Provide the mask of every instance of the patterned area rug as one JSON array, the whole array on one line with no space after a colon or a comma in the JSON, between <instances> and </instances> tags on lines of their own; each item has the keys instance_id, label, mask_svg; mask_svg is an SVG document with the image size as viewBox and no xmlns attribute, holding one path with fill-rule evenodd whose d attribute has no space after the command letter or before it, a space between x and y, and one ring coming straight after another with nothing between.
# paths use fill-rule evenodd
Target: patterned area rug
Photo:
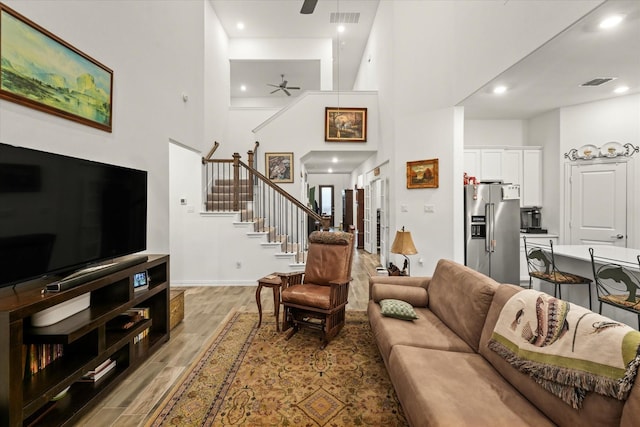
<instances>
[{"instance_id":1,"label":"patterned area rug","mask_svg":"<svg viewBox=\"0 0 640 427\"><path fill-rule=\"evenodd\" d=\"M407 424L378 350L374 342L366 313L347 311L347 324L324 350L319 350L319 334L303 329L286 342L286 334L276 332L274 317L264 312L262 327L257 329L258 313L232 312L218 334L178 382L148 422L147 426L177 425L182 426L222 426L231 425L264 426L406 426Z\"/></svg>"}]
</instances>

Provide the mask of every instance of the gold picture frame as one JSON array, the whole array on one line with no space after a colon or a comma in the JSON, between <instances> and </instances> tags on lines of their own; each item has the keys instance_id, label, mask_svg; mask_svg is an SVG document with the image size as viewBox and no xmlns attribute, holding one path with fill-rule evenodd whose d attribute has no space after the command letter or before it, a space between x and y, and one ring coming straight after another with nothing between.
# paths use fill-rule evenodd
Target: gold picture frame
<instances>
[{"instance_id":1,"label":"gold picture frame","mask_svg":"<svg viewBox=\"0 0 640 427\"><path fill-rule=\"evenodd\" d=\"M0 42L0 98L112 133L112 107L113 71L89 56L17 12L0 2L0 28L2 35Z\"/></svg>"},{"instance_id":2,"label":"gold picture frame","mask_svg":"<svg viewBox=\"0 0 640 427\"><path fill-rule=\"evenodd\" d=\"M439 182L438 159L431 159L425 160L407 162L406 172L407 184L407 189L426 188L438 188Z\"/></svg>"},{"instance_id":3,"label":"gold picture frame","mask_svg":"<svg viewBox=\"0 0 640 427\"><path fill-rule=\"evenodd\" d=\"M330 142L367 142L367 108L353 108L325 107L325 141Z\"/></svg>"},{"instance_id":4,"label":"gold picture frame","mask_svg":"<svg viewBox=\"0 0 640 427\"><path fill-rule=\"evenodd\" d=\"M265 174L273 183L294 183L293 174L294 167L293 162L293 153L274 152L272 153L265 153Z\"/></svg>"}]
</instances>

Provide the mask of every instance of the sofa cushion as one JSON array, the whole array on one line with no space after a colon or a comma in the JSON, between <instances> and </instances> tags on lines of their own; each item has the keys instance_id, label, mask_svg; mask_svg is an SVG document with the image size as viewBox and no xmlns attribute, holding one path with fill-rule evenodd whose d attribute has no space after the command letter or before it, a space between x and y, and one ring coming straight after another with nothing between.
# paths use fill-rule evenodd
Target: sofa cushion
<instances>
[{"instance_id":1,"label":"sofa cushion","mask_svg":"<svg viewBox=\"0 0 640 427\"><path fill-rule=\"evenodd\" d=\"M413 320L418 318L414 310L412 305L404 301L399 300L395 299L385 299L380 301L381 313L383 316L395 318L403 320Z\"/></svg>"},{"instance_id":2,"label":"sofa cushion","mask_svg":"<svg viewBox=\"0 0 640 427\"><path fill-rule=\"evenodd\" d=\"M391 351L389 362L389 373L405 414L411 426L506 426L552 426L552 422L516 390L479 354L436 350L400 345L395 345Z\"/></svg>"},{"instance_id":3,"label":"sofa cushion","mask_svg":"<svg viewBox=\"0 0 640 427\"><path fill-rule=\"evenodd\" d=\"M495 290L500 285L492 279L467 267L445 259L438 262L428 289L429 295L429 307L437 317L456 333L470 346L477 352L483 327Z\"/></svg>"},{"instance_id":4,"label":"sofa cushion","mask_svg":"<svg viewBox=\"0 0 640 427\"><path fill-rule=\"evenodd\" d=\"M474 352L474 350L444 324L427 308L414 307L419 318L411 322L382 316L380 305L370 299L368 307L368 315L374 337L383 358L386 364L391 348L395 345L402 344L428 348L465 352Z\"/></svg>"},{"instance_id":5,"label":"sofa cushion","mask_svg":"<svg viewBox=\"0 0 640 427\"><path fill-rule=\"evenodd\" d=\"M512 285L501 285L495 294L483 329L479 352L494 368L522 394L545 413L551 419L559 425L602 426L619 426L624 402L594 393L588 393L582 403L582 408L577 410L545 390L527 375L520 372L487 346L502 308L511 297L522 289Z\"/></svg>"},{"instance_id":6,"label":"sofa cushion","mask_svg":"<svg viewBox=\"0 0 640 427\"><path fill-rule=\"evenodd\" d=\"M375 302L379 302L384 299L395 299L407 302L415 307L426 307L428 301L427 290L421 287L406 286L402 286L390 284L376 283L372 287L372 298Z\"/></svg>"}]
</instances>

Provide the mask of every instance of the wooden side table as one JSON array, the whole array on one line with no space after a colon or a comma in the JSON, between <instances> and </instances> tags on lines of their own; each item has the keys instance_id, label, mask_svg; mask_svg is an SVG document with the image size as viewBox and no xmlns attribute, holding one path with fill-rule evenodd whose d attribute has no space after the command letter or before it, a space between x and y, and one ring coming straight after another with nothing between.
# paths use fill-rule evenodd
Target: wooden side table
<instances>
[{"instance_id":1,"label":"wooden side table","mask_svg":"<svg viewBox=\"0 0 640 427\"><path fill-rule=\"evenodd\" d=\"M274 308L276 323L276 328L279 333L280 331L279 317L280 305L280 292L282 284L282 279L277 273L273 273L258 280L258 286L256 292L256 300L259 316L258 329L261 325L262 319L262 310L260 294L263 287L267 287L273 289Z\"/></svg>"}]
</instances>

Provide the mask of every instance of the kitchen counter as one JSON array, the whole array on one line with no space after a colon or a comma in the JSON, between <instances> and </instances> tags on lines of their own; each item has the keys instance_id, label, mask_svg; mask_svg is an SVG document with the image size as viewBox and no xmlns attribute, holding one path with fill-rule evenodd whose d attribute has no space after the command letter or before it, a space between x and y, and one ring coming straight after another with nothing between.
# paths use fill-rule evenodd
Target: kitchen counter
<instances>
[{"instance_id":1,"label":"kitchen counter","mask_svg":"<svg viewBox=\"0 0 640 427\"><path fill-rule=\"evenodd\" d=\"M524 233L520 232L520 237L527 237L527 239L532 238L558 238L559 236L558 234L548 233L539 233L541 234L535 233Z\"/></svg>"},{"instance_id":2,"label":"kitchen counter","mask_svg":"<svg viewBox=\"0 0 640 427\"><path fill-rule=\"evenodd\" d=\"M640 253L640 249L629 248L601 245L555 245L553 247L556 264L559 269L593 279L593 270L588 248L593 246L597 264L605 264L609 262L614 262L635 271L640 271L637 258ZM626 324L635 329L639 328L638 316L633 313L604 304L602 308L602 314L615 320ZM562 290L562 299L587 307L589 302L586 286L564 286ZM594 311L598 311L600 305L597 299L595 281L592 285L592 302Z\"/></svg>"},{"instance_id":3,"label":"kitchen counter","mask_svg":"<svg viewBox=\"0 0 640 427\"><path fill-rule=\"evenodd\" d=\"M593 246L585 245L555 245L553 248L555 255L584 261L591 262L589 251L589 247L593 247L595 258L604 258L608 261L613 261L626 267L634 269L640 269L637 258L640 253L640 249L628 248L604 245L597 245Z\"/></svg>"}]
</instances>

